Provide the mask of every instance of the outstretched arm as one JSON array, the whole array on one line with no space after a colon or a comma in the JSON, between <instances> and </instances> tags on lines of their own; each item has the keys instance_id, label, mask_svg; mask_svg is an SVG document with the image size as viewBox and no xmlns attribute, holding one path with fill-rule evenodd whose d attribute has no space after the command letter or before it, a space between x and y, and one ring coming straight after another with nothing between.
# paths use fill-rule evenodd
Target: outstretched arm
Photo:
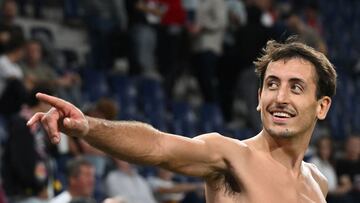
<instances>
[{"instance_id":1,"label":"outstretched arm","mask_svg":"<svg viewBox=\"0 0 360 203\"><path fill-rule=\"evenodd\" d=\"M53 107L48 113L37 113L29 120L28 125L32 125L37 122L40 121L49 135L49 137L53 143L58 143L60 139L60 130L68 135L82 138L92 145L112 155L124 160L137 163L158 166L183 174L201 177L205 177L209 176L216 171L226 169L226 162L219 146L226 138L215 133L202 135L192 139L159 131L148 125L143 123L132 121L111 121L84 116L80 110L70 103L55 97L39 93L36 98L53 106Z\"/></svg>"}]
</instances>

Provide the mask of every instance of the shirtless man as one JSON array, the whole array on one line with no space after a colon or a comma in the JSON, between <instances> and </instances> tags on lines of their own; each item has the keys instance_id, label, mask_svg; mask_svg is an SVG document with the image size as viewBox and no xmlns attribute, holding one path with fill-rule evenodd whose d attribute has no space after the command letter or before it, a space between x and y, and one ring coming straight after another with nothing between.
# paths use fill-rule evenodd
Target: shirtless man
<instances>
[{"instance_id":1,"label":"shirtless man","mask_svg":"<svg viewBox=\"0 0 360 203\"><path fill-rule=\"evenodd\" d=\"M242 141L222 136L216 133L203 134L192 139L159 131L146 124L132 121L108 121L84 116L80 110L73 105L58 98L42 94L37 94L37 98L54 106L48 113L36 113L28 122L29 127L40 121L54 143L59 143L61 131L68 135L82 138L92 145L112 155L124 160L141 164L147 164L162 167L182 174L204 178L206 185L206 198L208 203L302 203L325 202L327 191L327 181L315 166L302 161L316 123L318 119L325 119L331 103L331 97L335 94L336 84L336 73L333 66L323 54L297 42L288 42L283 44L269 41L263 55L255 62L256 71L260 78L260 87L258 92L259 104L257 108L261 115L264 130L252 138Z\"/></svg>"}]
</instances>

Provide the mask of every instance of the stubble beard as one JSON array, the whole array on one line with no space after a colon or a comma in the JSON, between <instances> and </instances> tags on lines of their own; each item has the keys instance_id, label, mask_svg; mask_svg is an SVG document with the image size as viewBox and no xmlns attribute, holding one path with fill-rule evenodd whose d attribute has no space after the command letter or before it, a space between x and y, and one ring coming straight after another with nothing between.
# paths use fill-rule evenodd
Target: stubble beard
<instances>
[{"instance_id":1,"label":"stubble beard","mask_svg":"<svg viewBox=\"0 0 360 203\"><path fill-rule=\"evenodd\" d=\"M270 136L274 138L278 138L289 139L294 137L295 135L296 134L287 128L283 129L285 130L277 131L273 129L269 128L267 129L266 130Z\"/></svg>"}]
</instances>

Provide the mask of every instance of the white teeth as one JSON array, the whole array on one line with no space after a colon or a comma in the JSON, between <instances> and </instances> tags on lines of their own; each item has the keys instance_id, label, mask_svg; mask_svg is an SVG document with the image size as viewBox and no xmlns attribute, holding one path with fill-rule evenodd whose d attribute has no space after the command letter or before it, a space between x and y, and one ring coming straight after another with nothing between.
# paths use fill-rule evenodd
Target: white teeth
<instances>
[{"instance_id":1,"label":"white teeth","mask_svg":"<svg viewBox=\"0 0 360 203\"><path fill-rule=\"evenodd\" d=\"M290 114L283 112L275 112L274 111L273 116L280 117L290 118L292 116Z\"/></svg>"}]
</instances>

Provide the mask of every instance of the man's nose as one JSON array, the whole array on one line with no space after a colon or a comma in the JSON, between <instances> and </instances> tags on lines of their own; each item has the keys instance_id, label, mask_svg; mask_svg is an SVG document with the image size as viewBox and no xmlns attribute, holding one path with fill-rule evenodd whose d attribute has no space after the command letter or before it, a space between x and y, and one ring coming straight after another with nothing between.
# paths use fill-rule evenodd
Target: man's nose
<instances>
[{"instance_id":1,"label":"man's nose","mask_svg":"<svg viewBox=\"0 0 360 203\"><path fill-rule=\"evenodd\" d=\"M287 87L285 86L287 85L282 85L284 86L281 86L278 90L276 97L276 102L280 104L285 104L289 102L289 91Z\"/></svg>"}]
</instances>

